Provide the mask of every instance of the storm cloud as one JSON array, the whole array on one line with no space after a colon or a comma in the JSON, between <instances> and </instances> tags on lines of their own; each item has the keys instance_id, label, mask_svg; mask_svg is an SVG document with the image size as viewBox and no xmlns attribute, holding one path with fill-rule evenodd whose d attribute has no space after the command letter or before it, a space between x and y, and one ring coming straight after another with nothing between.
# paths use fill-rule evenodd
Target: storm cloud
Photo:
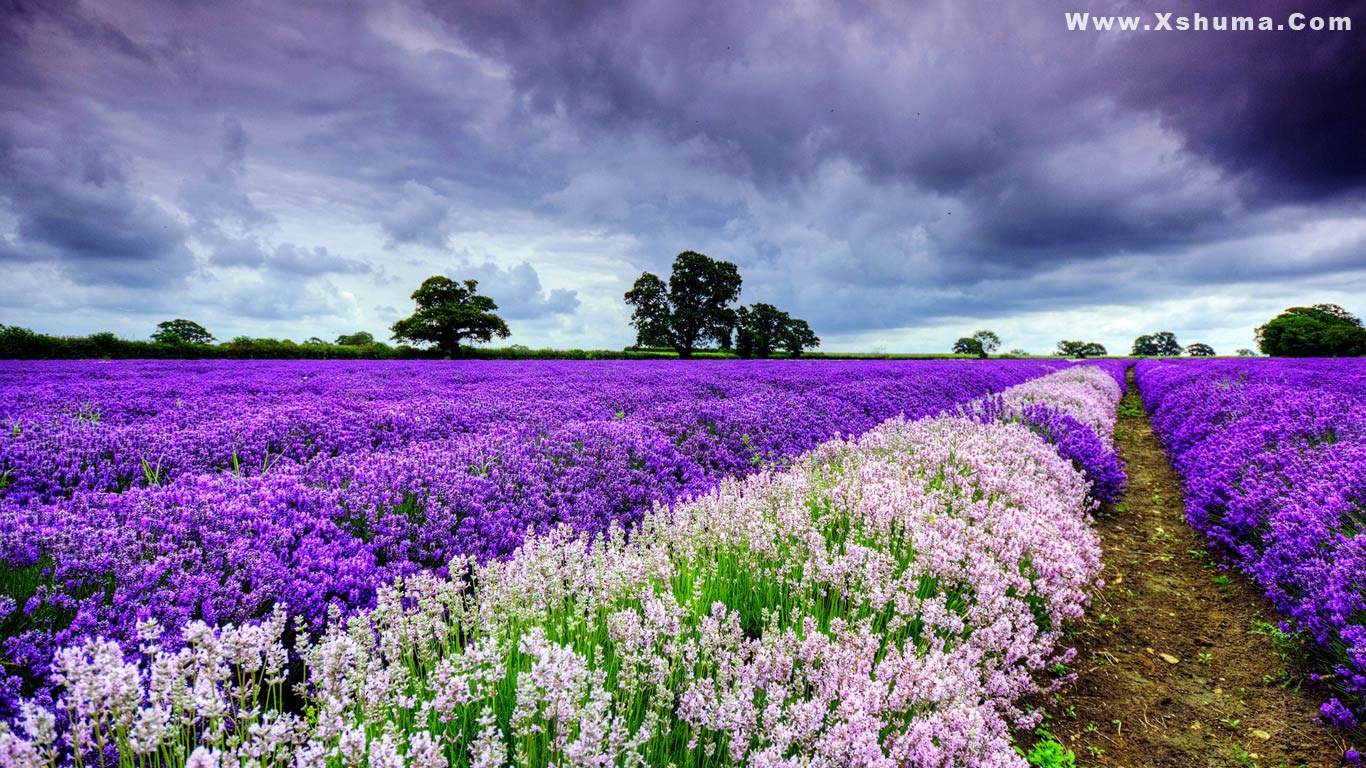
<instances>
[{"instance_id":1,"label":"storm cloud","mask_svg":"<svg viewBox=\"0 0 1366 768\"><path fill-rule=\"evenodd\" d=\"M628 0L602 3L376 0L341 6L256 3L9 2L0 9L0 261L15 277L0 291L5 320L63 333L109 329L142 336L169 305L220 335L328 336L365 327L377 333L410 310L409 293L429 274L475 279L501 306L519 344L618 347L632 340L621 295L642 271L666 272L674 255L689 248L740 264L746 301L771 301L808 320L831 348L936 349L988 323L1008 344L1045 352L1055 339L1097 333L1115 350L1161 323L1224 348L1249 345L1252 326L1285 306L1330 300L1366 312L1366 0L1306 0L1291 11L1352 19L1353 31L1107 32L1069 30L1063 13L1288 16L1274 0L1169 3L1153 9L1116 1L988 3L802 4ZM31 289L65 281L75 308Z\"/></svg>"}]
</instances>

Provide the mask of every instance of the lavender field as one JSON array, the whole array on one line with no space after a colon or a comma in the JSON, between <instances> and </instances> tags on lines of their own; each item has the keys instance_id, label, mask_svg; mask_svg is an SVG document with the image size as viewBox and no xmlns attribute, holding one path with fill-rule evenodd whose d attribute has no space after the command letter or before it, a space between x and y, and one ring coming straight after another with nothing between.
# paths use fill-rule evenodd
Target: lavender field
<instances>
[{"instance_id":1,"label":"lavender field","mask_svg":"<svg viewBox=\"0 0 1366 768\"><path fill-rule=\"evenodd\" d=\"M1284 617L1282 632L1308 637L1320 657L1315 676L1342 695L1323 704L1324 719L1348 728L1366 719L1366 535L1366 409L1366 363L1355 360L1141 361L1135 371L1154 425L1185 484L1188 522L1207 535L1212 545L1264 588Z\"/></svg>"},{"instance_id":2,"label":"lavender field","mask_svg":"<svg viewBox=\"0 0 1366 768\"><path fill-rule=\"evenodd\" d=\"M0 562L0 630L5 668L0 763L30 767L117 760L126 765L571 765L1024 764L1010 748L1011 727L1032 727L1039 714L1019 708L1046 668L1066 659L1062 623L1081 614L1100 567L1089 511L1120 494L1125 479L1111 440L1126 362L996 361L697 363L5 363L0 370Z\"/></svg>"}]
</instances>

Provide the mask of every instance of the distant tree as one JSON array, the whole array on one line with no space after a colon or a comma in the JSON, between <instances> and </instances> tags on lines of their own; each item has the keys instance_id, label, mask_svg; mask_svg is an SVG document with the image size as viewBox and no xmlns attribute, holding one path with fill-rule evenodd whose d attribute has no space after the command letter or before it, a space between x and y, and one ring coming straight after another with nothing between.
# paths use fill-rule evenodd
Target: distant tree
<instances>
[{"instance_id":1,"label":"distant tree","mask_svg":"<svg viewBox=\"0 0 1366 768\"><path fill-rule=\"evenodd\" d=\"M819 346L820 341L804 320L791 317L788 313L766 303L756 303L749 307L742 307L736 310L735 348L738 355L743 358L768 358L774 351L781 350L790 357L798 357L806 349Z\"/></svg>"},{"instance_id":2,"label":"distant tree","mask_svg":"<svg viewBox=\"0 0 1366 768\"><path fill-rule=\"evenodd\" d=\"M1258 355L1254 350L1245 348L1239 348L1235 354L1239 357L1255 357Z\"/></svg>"},{"instance_id":3,"label":"distant tree","mask_svg":"<svg viewBox=\"0 0 1366 768\"><path fill-rule=\"evenodd\" d=\"M1186 353L1192 357L1212 357L1216 355L1215 350L1209 345L1202 343L1194 343L1186 346Z\"/></svg>"},{"instance_id":4,"label":"distant tree","mask_svg":"<svg viewBox=\"0 0 1366 768\"><path fill-rule=\"evenodd\" d=\"M118 337L112 332L98 332L89 335L87 338L94 350L102 356L109 356L113 354L119 345L120 341Z\"/></svg>"},{"instance_id":5,"label":"distant tree","mask_svg":"<svg viewBox=\"0 0 1366 768\"><path fill-rule=\"evenodd\" d=\"M459 355L461 341L489 342L494 337L507 338L510 332L505 322L493 312L499 307L491 298L477 294L477 280L456 281L443 276L434 276L426 279L411 297L417 303L417 311L411 316L391 325L392 338L399 341L435 344L448 358Z\"/></svg>"},{"instance_id":6,"label":"distant tree","mask_svg":"<svg viewBox=\"0 0 1366 768\"><path fill-rule=\"evenodd\" d=\"M46 337L28 328L17 326L7 326L0 323L0 356L6 359L33 358L41 356Z\"/></svg>"},{"instance_id":7,"label":"distant tree","mask_svg":"<svg viewBox=\"0 0 1366 768\"><path fill-rule=\"evenodd\" d=\"M176 319L162 322L157 325L158 330L150 336L153 341L166 344L208 344L216 340L204 327L195 322L183 319Z\"/></svg>"},{"instance_id":8,"label":"distant tree","mask_svg":"<svg viewBox=\"0 0 1366 768\"><path fill-rule=\"evenodd\" d=\"M820 339L814 333L806 321L800 319L792 318L787 325L782 335L781 348L792 358L797 358L806 350L820 346Z\"/></svg>"},{"instance_id":9,"label":"distant tree","mask_svg":"<svg viewBox=\"0 0 1366 768\"><path fill-rule=\"evenodd\" d=\"M1155 334L1139 336L1135 339L1132 350L1132 356L1153 357L1171 357L1180 356L1183 350L1174 333L1167 331L1163 331Z\"/></svg>"},{"instance_id":10,"label":"distant tree","mask_svg":"<svg viewBox=\"0 0 1366 768\"><path fill-rule=\"evenodd\" d=\"M1057 347L1056 355L1078 358L1085 358L1105 356L1107 352L1106 348L1101 344L1094 342L1070 341L1059 341Z\"/></svg>"},{"instance_id":11,"label":"distant tree","mask_svg":"<svg viewBox=\"0 0 1366 768\"><path fill-rule=\"evenodd\" d=\"M229 343L233 345L244 346L250 346L256 344L258 340L256 338L245 335L239 335L232 338Z\"/></svg>"},{"instance_id":12,"label":"distant tree","mask_svg":"<svg viewBox=\"0 0 1366 768\"><path fill-rule=\"evenodd\" d=\"M317 346L326 345L326 342L322 339L313 335L303 342L303 345L308 346Z\"/></svg>"},{"instance_id":13,"label":"distant tree","mask_svg":"<svg viewBox=\"0 0 1366 768\"><path fill-rule=\"evenodd\" d=\"M987 355L982 344L978 339L971 337L962 337L955 342L952 348L954 354L973 355L984 359Z\"/></svg>"},{"instance_id":14,"label":"distant tree","mask_svg":"<svg viewBox=\"0 0 1366 768\"><path fill-rule=\"evenodd\" d=\"M1027 357L1031 354L1025 350L1019 348L1015 348L1010 350L1007 354L1014 357Z\"/></svg>"},{"instance_id":15,"label":"distant tree","mask_svg":"<svg viewBox=\"0 0 1366 768\"><path fill-rule=\"evenodd\" d=\"M1255 330L1259 350L1266 355L1281 357L1321 357L1358 356L1366 354L1366 330L1358 318L1337 305L1320 304L1310 307L1292 307Z\"/></svg>"},{"instance_id":16,"label":"distant tree","mask_svg":"<svg viewBox=\"0 0 1366 768\"><path fill-rule=\"evenodd\" d=\"M352 334L344 334L337 337L334 344L344 346L363 346L375 343L375 340L372 334L366 331L359 331Z\"/></svg>"},{"instance_id":17,"label":"distant tree","mask_svg":"<svg viewBox=\"0 0 1366 768\"><path fill-rule=\"evenodd\" d=\"M782 341L782 337L792 319L788 314L767 303L756 303L749 307L741 307L736 310L736 322L735 345L737 353L743 358L768 358Z\"/></svg>"},{"instance_id":18,"label":"distant tree","mask_svg":"<svg viewBox=\"0 0 1366 768\"><path fill-rule=\"evenodd\" d=\"M730 307L738 298L742 281L735 263L715 260L694 251L686 251L676 257L667 287L662 279L650 273L643 273L625 295L625 302L633 307L631 323L637 330L637 345L647 347L669 346L675 349L681 358L690 358L700 344L711 341L726 349L731 348L732 332L736 323L736 312Z\"/></svg>"},{"instance_id":19,"label":"distant tree","mask_svg":"<svg viewBox=\"0 0 1366 768\"><path fill-rule=\"evenodd\" d=\"M972 338L980 343L983 351L982 356L984 357L996 351L1001 345L1001 341L998 335L992 331L988 330L979 330L974 333Z\"/></svg>"},{"instance_id":20,"label":"distant tree","mask_svg":"<svg viewBox=\"0 0 1366 768\"><path fill-rule=\"evenodd\" d=\"M655 274L643 273L634 284L632 289L625 294L626 303L634 307L630 323L637 331L636 345L642 347L673 347L672 314L667 284Z\"/></svg>"}]
</instances>

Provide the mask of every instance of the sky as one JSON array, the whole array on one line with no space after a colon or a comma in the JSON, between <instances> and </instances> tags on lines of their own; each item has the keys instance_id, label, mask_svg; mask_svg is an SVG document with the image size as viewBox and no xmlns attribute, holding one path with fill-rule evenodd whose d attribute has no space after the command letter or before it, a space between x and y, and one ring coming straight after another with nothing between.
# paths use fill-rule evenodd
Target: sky
<instances>
[{"instance_id":1,"label":"sky","mask_svg":"<svg viewBox=\"0 0 1366 768\"><path fill-rule=\"evenodd\" d=\"M1288 307L1329 301L1366 315L1366 0L948 1L859 3L639 0L261 2L0 0L0 323L67 335L104 331L145 339L160 321L184 316L219 337L331 338L363 329L387 339L391 323L413 312L410 294L429 275L478 280L514 333L504 344L618 349L635 341L622 295L644 270L666 276L676 254L689 249L737 264L744 279L741 303L770 302L809 322L829 351L940 352L977 329L994 329L1008 348L1047 354L1061 338L1095 341L1124 354L1138 334L1167 330L1225 353L1252 346L1253 328ZM1351 18L1352 31L1069 31L1067 11L1101 15L1266 16L1283 25L1291 14Z\"/></svg>"}]
</instances>

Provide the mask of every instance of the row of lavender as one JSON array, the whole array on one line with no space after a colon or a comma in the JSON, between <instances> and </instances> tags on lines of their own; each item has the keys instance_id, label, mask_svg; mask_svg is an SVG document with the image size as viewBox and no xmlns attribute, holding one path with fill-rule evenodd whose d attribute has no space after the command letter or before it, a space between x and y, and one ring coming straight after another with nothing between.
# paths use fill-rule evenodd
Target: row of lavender
<instances>
[{"instance_id":1,"label":"row of lavender","mask_svg":"<svg viewBox=\"0 0 1366 768\"><path fill-rule=\"evenodd\" d=\"M562 522L591 533L633 524L655 503L671 503L803 452L836 435L858 434L899 413L915 419L1046 373L1062 362L942 362L736 364L606 363L7 363L0 370L0 574L0 626L6 670L46 671L55 646L98 634L136 648L136 622L154 617L173 632L196 618L213 625L262 617L282 602L316 631L332 607L347 611L372 605L378 586L470 555L484 561L513 552L528 530L545 531ZM20 678L12 675L0 694L0 706L13 701Z\"/></svg>"},{"instance_id":2,"label":"row of lavender","mask_svg":"<svg viewBox=\"0 0 1366 768\"><path fill-rule=\"evenodd\" d=\"M189 647L165 646L166 627L151 618L138 623L141 648L130 655L115 642L87 639L57 653L54 678L62 687L55 714L28 704L10 733L0 727L0 754L18 768L40 768L113 750L128 764L218 766L676 765L1025 766L1010 747L1010 728L1033 728L1039 716L1019 708L1020 698L1040 692L1039 673L1070 656L1059 647L1065 621L1080 616L1101 569L1087 475L1047 443L1074 429L1086 430L1099 453L1108 453L1120 389L1113 376L1080 366L1025 383L962 409L962 416L884 423L860 438L827 441L788 467L729 481L694 502L657 507L626 535L618 526L593 540L566 523L528 540L511 558L412 576L380 589L376 607L330 625L321 637L286 639L288 620L281 609L257 626L214 629L196 619L180 630ZM307 669L293 706L284 706L289 642Z\"/></svg>"},{"instance_id":3,"label":"row of lavender","mask_svg":"<svg viewBox=\"0 0 1366 768\"><path fill-rule=\"evenodd\" d=\"M1293 629L1305 633L1325 656L1327 682L1343 695L1323 705L1326 718L1347 727L1366 717L1366 513L1366 362L1355 360L1225 360L1138 363L1136 375L1156 430L1184 482L1188 521L1266 590Z\"/></svg>"}]
</instances>

